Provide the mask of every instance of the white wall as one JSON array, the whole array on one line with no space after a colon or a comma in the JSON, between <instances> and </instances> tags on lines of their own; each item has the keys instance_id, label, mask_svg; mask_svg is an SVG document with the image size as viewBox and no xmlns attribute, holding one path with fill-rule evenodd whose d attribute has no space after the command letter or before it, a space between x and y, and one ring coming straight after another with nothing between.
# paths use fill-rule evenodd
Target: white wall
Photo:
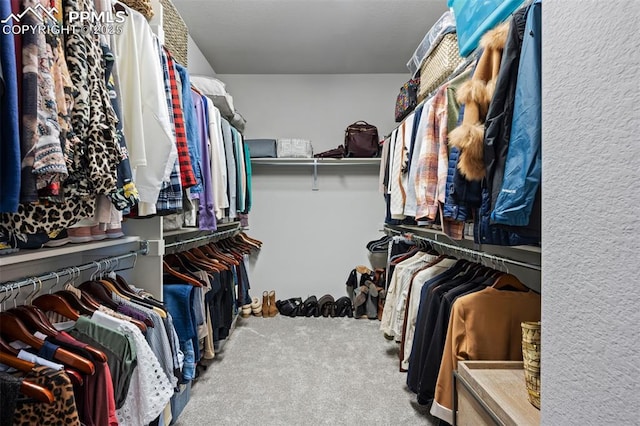
<instances>
[{"instance_id":1,"label":"white wall","mask_svg":"<svg viewBox=\"0 0 640 426\"><path fill-rule=\"evenodd\" d=\"M190 74L196 75L215 76L215 72L214 70L201 51L198 46L192 38L188 35L188 70Z\"/></svg>"},{"instance_id":2,"label":"white wall","mask_svg":"<svg viewBox=\"0 0 640 426\"><path fill-rule=\"evenodd\" d=\"M343 142L345 128L354 121L363 120L377 126L381 137L394 129L394 111L395 101L400 88L408 79L408 74L394 74L342 75L338 74L316 75L311 74L299 75L221 75L216 76L226 83L228 92L233 96L236 109L247 119L246 138L302 138L311 140L315 153L336 147Z\"/></svg>"},{"instance_id":3,"label":"white wall","mask_svg":"<svg viewBox=\"0 0 640 426\"><path fill-rule=\"evenodd\" d=\"M368 265L365 243L382 235L378 232L384 220L384 203L378 191L378 167L372 166L320 168L319 191L312 191L311 168L256 166L253 177L254 200L249 234L265 242L261 252L252 263L252 295L259 296L263 290L275 289L277 298L302 297L329 293L337 297L345 295L345 282L349 271L358 264ZM237 109L247 119L246 138L298 137L311 139L316 153L342 144L345 127L361 118L377 126L381 136L391 131L394 125L393 112L395 98L407 75L217 75L224 81Z\"/></svg>"},{"instance_id":4,"label":"white wall","mask_svg":"<svg viewBox=\"0 0 640 426\"><path fill-rule=\"evenodd\" d=\"M638 425L640 415L640 143L637 136L640 126L640 38L640 3L634 0L611 2L604 0L580 1L546 1L543 7L543 233L542 424L547 425Z\"/></svg>"}]
</instances>

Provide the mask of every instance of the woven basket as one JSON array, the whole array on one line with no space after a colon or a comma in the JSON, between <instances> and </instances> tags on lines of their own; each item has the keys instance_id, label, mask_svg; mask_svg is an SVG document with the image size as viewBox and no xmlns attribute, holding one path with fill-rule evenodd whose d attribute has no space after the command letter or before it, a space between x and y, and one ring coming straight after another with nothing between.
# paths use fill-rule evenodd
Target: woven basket
<instances>
[{"instance_id":1,"label":"woven basket","mask_svg":"<svg viewBox=\"0 0 640 426\"><path fill-rule=\"evenodd\" d=\"M151 0L122 0L122 2L131 8L141 13L149 21L154 15L153 6L152 8Z\"/></svg>"},{"instance_id":2,"label":"woven basket","mask_svg":"<svg viewBox=\"0 0 640 426\"><path fill-rule=\"evenodd\" d=\"M439 87L456 68L465 61L460 55L458 48L457 36L454 32L444 36L440 42L424 60L421 67L420 78L420 87L418 93L418 101L420 102L426 98L429 94Z\"/></svg>"},{"instance_id":3,"label":"woven basket","mask_svg":"<svg viewBox=\"0 0 640 426\"><path fill-rule=\"evenodd\" d=\"M188 29L184 21L173 4L171 0L159 0L163 7L163 28L165 35L164 45L169 50L176 61L185 67L188 67Z\"/></svg>"},{"instance_id":4,"label":"woven basket","mask_svg":"<svg viewBox=\"0 0 640 426\"><path fill-rule=\"evenodd\" d=\"M531 404L540 410L540 387L541 333L541 322L521 322L522 332L522 345L525 379L528 394L528 398Z\"/></svg>"}]
</instances>

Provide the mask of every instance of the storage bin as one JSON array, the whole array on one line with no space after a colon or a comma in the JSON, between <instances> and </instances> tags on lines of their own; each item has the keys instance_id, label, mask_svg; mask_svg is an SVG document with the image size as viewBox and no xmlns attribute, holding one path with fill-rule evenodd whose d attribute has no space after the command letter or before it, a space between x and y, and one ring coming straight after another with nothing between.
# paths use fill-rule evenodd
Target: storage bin
<instances>
[{"instance_id":1,"label":"storage bin","mask_svg":"<svg viewBox=\"0 0 640 426\"><path fill-rule=\"evenodd\" d=\"M453 11L455 17L460 55L464 57L475 50L482 36L489 30L493 28L499 23L503 21L525 2L525 0L448 0L448 5Z\"/></svg>"},{"instance_id":2,"label":"storage bin","mask_svg":"<svg viewBox=\"0 0 640 426\"><path fill-rule=\"evenodd\" d=\"M277 139L277 158L313 158L313 149L311 143L311 141L303 139Z\"/></svg>"},{"instance_id":3,"label":"storage bin","mask_svg":"<svg viewBox=\"0 0 640 426\"><path fill-rule=\"evenodd\" d=\"M247 144L250 154L250 158L277 158L276 139L245 139L245 143Z\"/></svg>"},{"instance_id":4,"label":"storage bin","mask_svg":"<svg viewBox=\"0 0 640 426\"><path fill-rule=\"evenodd\" d=\"M459 55L457 38L455 33L451 33L445 35L437 46L433 49L431 53L424 61L421 68L420 86L418 93L418 102L424 100L427 95L439 87L458 66L462 64L465 60Z\"/></svg>"},{"instance_id":5,"label":"storage bin","mask_svg":"<svg viewBox=\"0 0 640 426\"><path fill-rule=\"evenodd\" d=\"M425 36L417 48L407 64L407 68L410 70L411 74L414 78L416 77L424 60L438 44L444 35L456 31L455 22L452 12L448 11L442 15Z\"/></svg>"}]
</instances>

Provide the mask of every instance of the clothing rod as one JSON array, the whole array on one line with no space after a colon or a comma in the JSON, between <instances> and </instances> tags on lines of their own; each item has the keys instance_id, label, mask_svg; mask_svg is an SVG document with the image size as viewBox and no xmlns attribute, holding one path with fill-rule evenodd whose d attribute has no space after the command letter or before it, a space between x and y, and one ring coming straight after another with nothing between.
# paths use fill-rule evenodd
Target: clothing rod
<instances>
[{"instance_id":1,"label":"clothing rod","mask_svg":"<svg viewBox=\"0 0 640 426\"><path fill-rule=\"evenodd\" d=\"M411 240L417 240L427 242L433 245L439 246L443 248L466 254L466 255L478 258L482 257L498 263L506 263L534 270L541 271L541 267L542 266L523 262L508 258L490 254L480 251L442 242L431 238L403 232L395 229L387 228L388 231L397 235L406 236Z\"/></svg>"},{"instance_id":2,"label":"clothing rod","mask_svg":"<svg viewBox=\"0 0 640 426\"><path fill-rule=\"evenodd\" d=\"M65 276L72 276L80 273L84 271L95 269L97 271L101 270L103 266L115 264L116 265L121 261L134 257L136 260L138 255L144 255L148 253L146 247L141 249L116 256L107 257L77 266L72 266L56 271L41 275L23 279L19 281L11 281L0 283L0 291L5 291L14 290L33 285L38 282L42 282L54 279L58 280Z\"/></svg>"},{"instance_id":3,"label":"clothing rod","mask_svg":"<svg viewBox=\"0 0 640 426\"><path fill-rule=\"evenodd\" d=\"M185 240L178 241L164 245L165 249L180 248L189 244L197 242L209 240L212 241L217 241L231 237L236 235L240 233L240 229L236 227L235 229L227 230L206 235L197 237L190 238Z\"/></svg>"}]
</instances>

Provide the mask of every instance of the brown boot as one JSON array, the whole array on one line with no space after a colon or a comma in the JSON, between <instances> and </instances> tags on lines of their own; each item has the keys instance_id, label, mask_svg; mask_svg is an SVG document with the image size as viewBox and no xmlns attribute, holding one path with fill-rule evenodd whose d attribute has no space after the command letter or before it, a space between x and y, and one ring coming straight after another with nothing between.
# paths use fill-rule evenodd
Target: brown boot
<instances>
[{"instance_id":1,"label":"brown boot","mask_svg":"<svg viewBox=\"0 0 640 426\"><path fill-rule=\"evenodd\" d=\"M264 290L263 294L262 311L262 317L264 318L268 317L270 312L269 307L269 299L268 292ZM274 303L274 309L275 307L275 301Z\"/></svg>"},{"instance_id":2,"label":"brown boot","mask_svg":"<svg viewBox=\"0 0 640 426\"><path fill-rule=\"evenodd\" d=\"M271 290L268 294L268 300L269 304L268 311L268 315L269 317L273 317L277 315L279 313L277 308L276 305L276 300L275 291Z\"/></svg>"}]
</instances>

